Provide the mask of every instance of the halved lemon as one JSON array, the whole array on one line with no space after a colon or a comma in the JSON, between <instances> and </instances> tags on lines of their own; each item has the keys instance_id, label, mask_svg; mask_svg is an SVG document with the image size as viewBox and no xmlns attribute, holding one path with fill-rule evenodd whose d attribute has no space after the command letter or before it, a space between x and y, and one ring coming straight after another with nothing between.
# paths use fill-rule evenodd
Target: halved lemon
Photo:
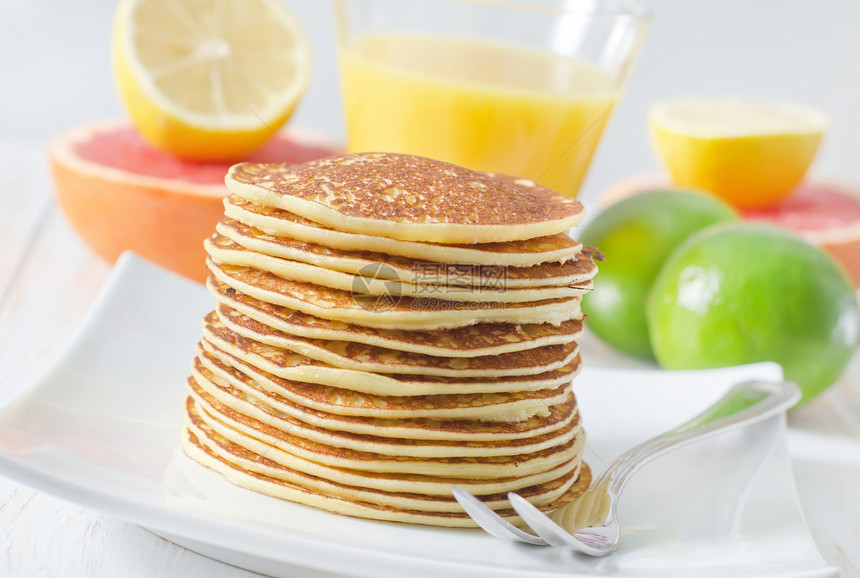
<instances>
[{"instance_id":1,"label":"halved lemon","mask_svg":"<svg viewBox=\"0 0 860 578\"><path fill-rule=\"evenodd\" d=\"M740 208L769 206L785 197L801 182L815 155L828 123L825 114L811 108L791 103L762 101L734 98L691 98L658 102L649 111L649 123L654 144L676 185L706 190Z\"/></svg>"},{"instance_id":2,"label":"halved lemon","mask_svg":"<svg viewBox=\"0 0 860 578\"><path fill-rule=\"evenodd\" d=\"M184 158L202 160L237 160L260 146L289 118L308 84L310 69L310 51L307 37L298 19L278 0L204 0L193 2L169 0L124 0L118 7L114 27L114 68L120 95L137 129L155 147Z\"/></svg>"}]
</instances>

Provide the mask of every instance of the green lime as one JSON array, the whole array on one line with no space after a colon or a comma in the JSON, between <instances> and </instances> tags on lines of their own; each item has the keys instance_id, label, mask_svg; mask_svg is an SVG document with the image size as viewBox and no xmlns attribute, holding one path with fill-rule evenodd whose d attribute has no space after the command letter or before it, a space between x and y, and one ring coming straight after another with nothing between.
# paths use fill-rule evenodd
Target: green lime
<instances>
[{"instance_id":1,"label":"green lime","mask_svg":"<svg viewBox=\"0 0 860 578\"><path fill-rule=\"evenodd\" d=\"M844 272L827 253L784 230L763 224L731 223L709 228L691 237L673 253L654 282L647 306L651 342L658 362L668 369L697 369L775 360L782 365L786 379L797 383L803 391L803 401L808 401L832 384L840 375L857 347L860 330L860 312L852 286Z\"/></svg>"},{"instance_id":2,"label":"green lime","mask_svg":"<svg viewBox=\"0 0 860 578\"><path fill-rule=\"evenodd\" d=\"M615 203L598 215L584 230L578 238L584 243L595 247L605 255L594 283L596 288L583 299L583 310L587 315L586 324L599 337L622 352L644 358L653 358L646 324L645 299L660 268L671 252L690 235L710 225L739 218L732 208L713 197L681 190L656 190L643 192Z\"/></svg>"}]
</instances>

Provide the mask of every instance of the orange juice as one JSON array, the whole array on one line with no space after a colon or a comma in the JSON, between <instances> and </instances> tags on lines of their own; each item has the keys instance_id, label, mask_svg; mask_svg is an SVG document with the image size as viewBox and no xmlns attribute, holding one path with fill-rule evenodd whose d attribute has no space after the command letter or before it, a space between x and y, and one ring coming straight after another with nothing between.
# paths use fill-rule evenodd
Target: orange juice
<instances>
[{"instance_id":1,"label":"orange juice","mask_svg":"<svg viewBox=\"0 0 860 578\"><path fill-rule=\"evenodd\" d=\"M576 195L618 93L611 78L596 67L580 61L513 47L438 37L388 34L363 37L340 50L341 77L350 151L394 151L426 156L481 170L525 177L567 194Z\"/></svg>"}]
</instances>

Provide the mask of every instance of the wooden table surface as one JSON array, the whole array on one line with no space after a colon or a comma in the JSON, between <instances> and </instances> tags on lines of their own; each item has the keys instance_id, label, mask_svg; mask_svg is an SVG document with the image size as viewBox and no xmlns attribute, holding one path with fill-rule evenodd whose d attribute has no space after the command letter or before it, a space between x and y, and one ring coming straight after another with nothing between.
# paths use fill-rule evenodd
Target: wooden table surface
<instances>
[{"instance_id":1,"label":"wooden table surface","mask_svg":"<svg viewBox=\"0 0 860 578\"><path fill-rule=\"evenodd\" d=\"M0 405L20 394L44 372L80 323L101 286L111 269L76 238L55 202L42 149L0 142ZM137 526L93 512L33 490L0 476L0 575L19 577L53 576L76 577L142 577L251 576L255 574L216 562L173 544ZM790 447L798 492L811 533L824 558L848 577L860 577L860 357L854 359L845 377L820 399L790 414Z\"/></svg>"}]
</instances>

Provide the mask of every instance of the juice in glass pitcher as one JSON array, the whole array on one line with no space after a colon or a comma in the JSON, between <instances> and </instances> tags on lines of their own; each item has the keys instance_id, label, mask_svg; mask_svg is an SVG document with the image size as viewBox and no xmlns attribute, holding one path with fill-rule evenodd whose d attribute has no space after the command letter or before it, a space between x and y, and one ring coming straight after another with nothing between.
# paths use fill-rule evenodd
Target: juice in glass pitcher
<instances>
[{"instance_id":1,"label":"juice in glass pitcher","mask_svg":"<svg viewBox=\"0 0 860 578\"><path fill-rule=\"evenodd\" d=\"M529 178L568 195L576 195L617 96L618 83L599 67L581 60L523 47L469 39L416 34L385 33L362 36L340 46L341 77L350 151L393 151L427 156L487 172L496 172Z\"/></svg>"}]
</instances>

